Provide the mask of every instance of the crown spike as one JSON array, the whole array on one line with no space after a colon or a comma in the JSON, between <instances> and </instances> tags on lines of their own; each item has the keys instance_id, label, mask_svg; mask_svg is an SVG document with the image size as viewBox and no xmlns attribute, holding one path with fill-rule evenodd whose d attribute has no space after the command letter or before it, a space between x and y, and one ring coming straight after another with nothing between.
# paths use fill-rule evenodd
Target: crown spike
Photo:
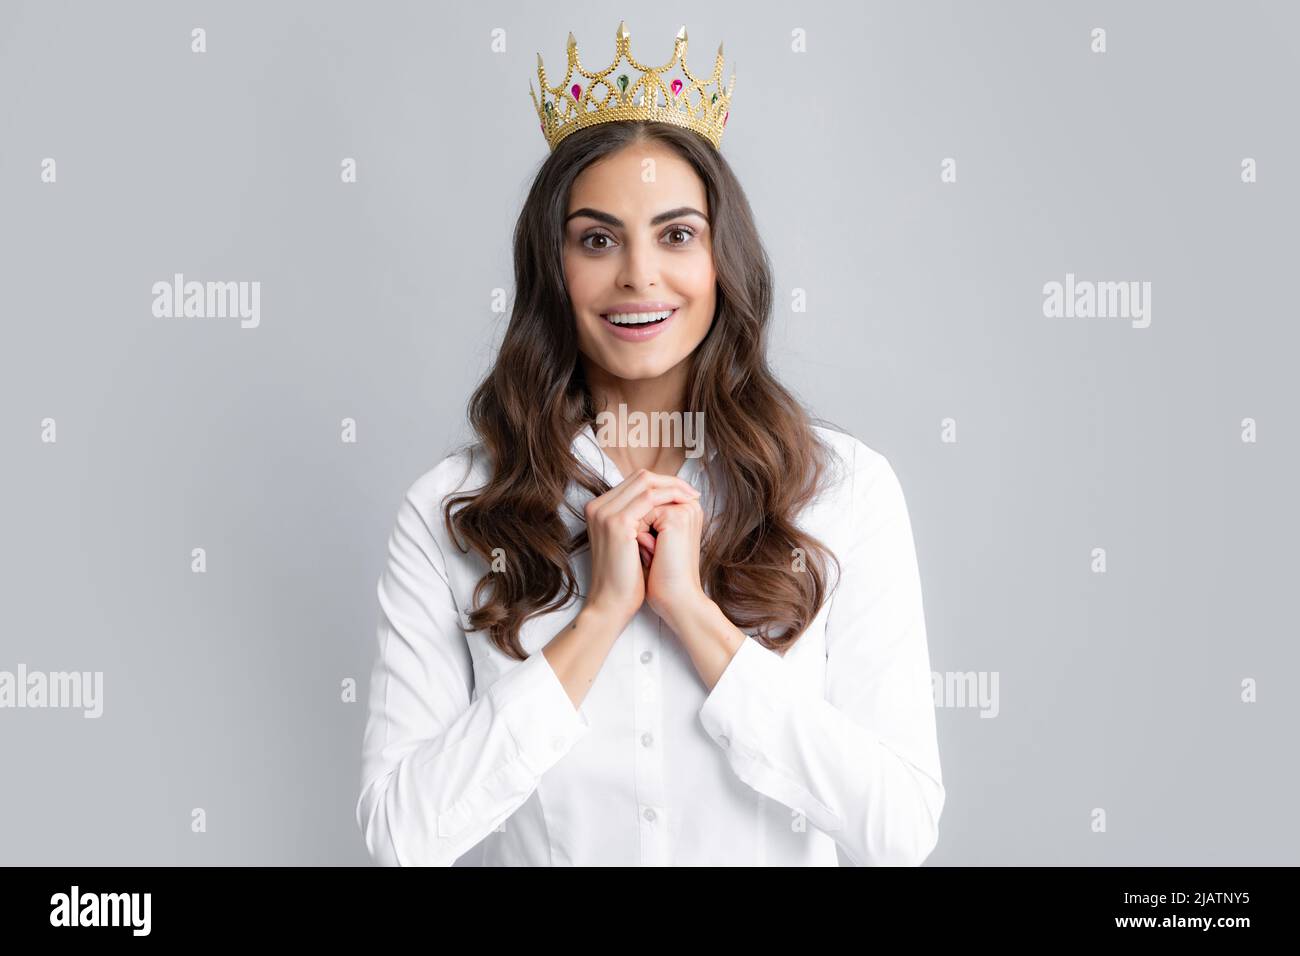
<instances>
[{"instance_id":1,"label":"crown spike","mask_svg":"<svg viewBox=\"0 0 1300 956\"><path fill-rule=\"evenodd\" d=\"M615 61L603 71L592 72L582 67L573 30L567 34L567 67L557 88L549 85L540 51L537 56L540 99L530 80L529 88L544 136L553 151L568 134L601 123L617 121L644 121L668 123L695 131L717 149L729 116L730 100L736 77L733 66L730 89L721 86L724 46L720 43L712 73L701 75L689 70L686 59L688 32L685 24L677 31L671 56L662 65L646 64L630 51L630 35L625 18L617 24ZM611 86L613 95L601 98L594 92L603 85ZM625 57L631 68L620 74L618 67ZM682 79L674 76L679 66Z\"/></svg>"}]
</instances>

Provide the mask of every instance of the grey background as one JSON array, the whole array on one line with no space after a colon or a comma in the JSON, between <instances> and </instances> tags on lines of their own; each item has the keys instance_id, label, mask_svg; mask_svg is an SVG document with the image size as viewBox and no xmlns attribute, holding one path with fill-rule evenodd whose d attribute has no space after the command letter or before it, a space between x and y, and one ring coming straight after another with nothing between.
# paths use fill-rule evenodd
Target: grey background
<instances>
[{"instance_id":1,"label":"grey background","mask_svg":"<svg viewBox=\"0 0 1300 956\"><path fill-rule=\"evenodd\" d=\"M86 721L78 711L0 710L0 862L18 864L366 864L354 818L365 694L378 610L374 592L401 492L466 436L465 401L489 362L506 317L489 309L493 288L511 288L509 236L528 183L547 151L526 93L538 53L558 68L570 28L591 67L607 65L621 16L639 57L661 63L684 22L699 64L723 41L738 82L723 149L747 189L777 271L772 361L809 407L889 456L908 496L923 577L933 669L999 673L1000 715L986 720L970 707L937 711L947 802L931 864L1297 864L1296 790L1296 389L1297 11L1291 3L800 3L544 4L13 3L0 6L0 428L4 449L1 669L104 671L104 716ZM172 276L262 282L261 327L241 330L237 319L154 319L150 286ZM1083 279L1152 281L1152 321L1044 318L1041 287L1070 271ZM356 157L360 182L340 184L339 162ZM190 573L190 548L207 548L208 573ZM1259 183L1239 182L1244 156L1258 159ZM208 53L190 53L192 27L208 29ZM1107 548L1108 573L1090 572L1091 548ZM58 184L39 182L43 157L57 159ZM957 158L958 183L941 184L938 164ZM1094 26L1107 28L1108 53L1089 52ZM1256 445L1239 440L1243 417L1260 423ZM58 420L58 444L39 441L44 417ZM357 419L359 442L340 442L342 418ZM207 833L190 832L191 808L206 809ZM795 27L808 31L808 53L789 52ZM1238 699L1246 677L1259 681L1258 703ZM507 30L507 53L489 52L494 27ZM808 311L791 311L790 289L807 289ZM941 443L940 420L952 417L960 440ZM346 677L358 680L358 703L339 700ZM1107 810L1107 832L1091 832L1092 808Z\"/></svg>"}]
</instances>

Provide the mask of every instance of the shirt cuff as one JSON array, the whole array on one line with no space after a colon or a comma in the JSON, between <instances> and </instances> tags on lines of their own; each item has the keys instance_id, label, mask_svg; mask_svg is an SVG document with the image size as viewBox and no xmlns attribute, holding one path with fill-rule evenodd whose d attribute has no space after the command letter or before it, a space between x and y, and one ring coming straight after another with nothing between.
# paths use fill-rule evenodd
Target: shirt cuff
<instances>
[{"instance_id":1,"label":"shirt cuff","mask_svg":"<svg viewBox=\"0 0 1300 956\"><path fill-rule=\"evenodd\" d=\"M584 711L576 708L544 654L539 650L498 679L488 691L504 719L518 750L519 758L534 777L538 778L565 755L577 741L590 732L591 726Z\"/></svg>"},{"instance_id":2,"label":"shirt cuff","mask_svg":"<svg viewBox=\"0 0 1300 956\"><path fill-rule=\"evenodd\" d=\"M812 793L804 777L789 768L800 765L802 748L807 746L795 717L798 708L804 704L791 692L784 658L747 636L702 705L698 717L709 736L725 751L727 763L741 780L762 794L806 814L810 823L830 834L843 828L843 817ZM813 714L809 703L808 718Z\"/></svg>"},{"instance_id":3,"label":"shirt cuff","mask_svg":"<svg viewBox=\"0 0 1300 956\"><path fill-rule=\"evenodd\" d=\"M747 635L706 698L699 712L699 718L708 735L723 749L739 748L747 753L764 753L774 715L782 698L783 662L780 657Z\"/></svg>"}]
</instances>

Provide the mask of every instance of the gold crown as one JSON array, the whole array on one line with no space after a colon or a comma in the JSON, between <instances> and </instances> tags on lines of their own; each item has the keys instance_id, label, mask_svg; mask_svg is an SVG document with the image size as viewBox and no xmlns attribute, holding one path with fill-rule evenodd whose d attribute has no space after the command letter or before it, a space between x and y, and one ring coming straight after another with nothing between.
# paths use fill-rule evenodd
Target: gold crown
<instances>
[{"instance_id":1,"label":"gold crown","mask_svg":"<svg viewBox=\"0 0 1300 956\"><path fill-rule=\"evenodd\" d=\"M590 73L581 67L573 32L568 35L568 64L564 79L557 86L548 85L542 59L538 53L538 76L544 95L540 104L530 81L530 92L545 136L552 152L560 141L576 130L607 122L629 120L648 120L666 122L696 131L718 149L726 121L735 80L734 68L725 92L721 86L723 48L720 43L711 77L699 78L686 66L687 33L684 25L676 35L672 59L660 67L645 66L629 54L630 33L621 21L616 36L616 57L609 67L598 73ZM607 78L625 57L630 65L642 74L633 81L624 71L611 82ZM665 74L680 60L686 83L677 77L666 83ZM572 82L575 70L589 82L585 85ZM603 95L595 92L603 86Z\"/></svg>"}]
</instances>

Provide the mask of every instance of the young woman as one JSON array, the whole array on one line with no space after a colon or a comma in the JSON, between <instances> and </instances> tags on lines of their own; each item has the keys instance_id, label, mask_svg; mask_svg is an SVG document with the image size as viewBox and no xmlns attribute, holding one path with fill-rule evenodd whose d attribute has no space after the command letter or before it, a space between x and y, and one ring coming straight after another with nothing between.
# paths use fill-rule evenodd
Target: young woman
<instances>
[{"instance_id":1,"label":"young woman","mask_svg":"<svg viewBox=\"0 0 1300 956\"><path fill-rule=\"evenodd\" d=\"M480 844L485 865L916 865L932 851L944 802L919 575L905 499L889 461L860 441L814 422L768 370L764 347L772 300L771 271L740 184L710 137L673 122L619 118L587 125L558 138L533 183L514 234L516 301L495 365L469 403L478 440L415 480L400 505L379 587L378 655L371 680L357 821L373 860L386 865L450 865ZM691 449L658 442L611 443L601 413L660 414L703 423L703 441Z\"/></svg>"}]
</instances>

